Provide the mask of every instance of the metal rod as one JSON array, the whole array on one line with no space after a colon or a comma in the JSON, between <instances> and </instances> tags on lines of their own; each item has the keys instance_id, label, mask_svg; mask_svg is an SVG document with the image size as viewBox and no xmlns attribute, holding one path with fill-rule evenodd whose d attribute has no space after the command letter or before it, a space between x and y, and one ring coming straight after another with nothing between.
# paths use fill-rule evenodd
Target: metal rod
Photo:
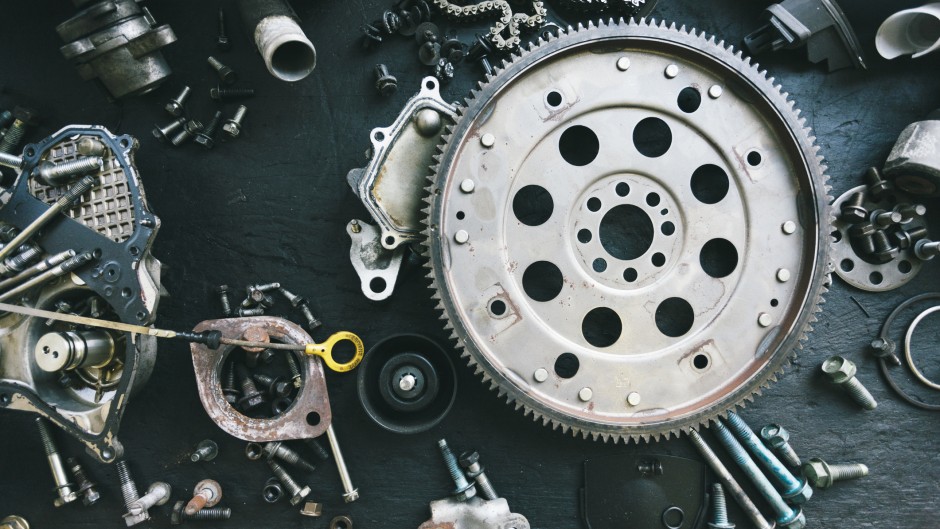
<instances>
[{"instance_id":1,"label":"metal rod","mask_svg":"<svg viewBox=\"0 0 940 529\"><path fill-rule=\"evenodd\" d=\"M351 503L359 498L358 489L354 488L352 482L336 437L332 422L326 431L330 447L332 451L344 490L343 498L346 503Z\"/></svg>"},{"instance_id":2,"label":"metal rod","mask_svg":"<svg viewBox=\"0 0 940 529\"><path fill-rule=\"evenodd\" d=\"M62 263L76 255L74 250L68 250L49 257L16 275L0 282L0 293L6 289L14 286L38 274L46 271Z\"/></svg>"}]
</instances>

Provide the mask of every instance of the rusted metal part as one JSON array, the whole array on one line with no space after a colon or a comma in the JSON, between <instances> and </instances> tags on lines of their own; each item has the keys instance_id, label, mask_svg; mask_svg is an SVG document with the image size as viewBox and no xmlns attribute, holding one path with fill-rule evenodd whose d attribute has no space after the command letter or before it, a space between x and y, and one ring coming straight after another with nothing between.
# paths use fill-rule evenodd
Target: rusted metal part
<instances>
[{"instance_id":1,"label":"rusted metal part","mask_svg":"<svg viewBox=\"0 0 940 529\"><path fill-rule=\"evenodd\" d=\"M421 524L417 529L479 529L502 528L529 529L530 525L526 518L520 514L511 512L506 499L485 500L476 497L463 502L453 498L447 498L430 502L431 519Z\"/></svg>"},{"instance_id":2,"label":"rusted metal part","mask_svg":"<svg viewBox=\"0 0 940 529\"><path fill-rule=\"evenodd\" d=\"M246 417L227 403L221 387L222 368L229 353L235 350L235 346L223 346L216 350L194 343L191 347L199 397L210 418L224 431L237 438L251 442L263 442L320 437L331 423L331 412L322 363L298 351L277 351L284 354L293 354L304 374L302 384L292 407L277 417L267 419ZM211 320L199 323L194 330L198 332L209 330L220 330L224 337L238 338L251 328L262 328L274 343L304 344L313 342L312 338L300 327L284 319L266 316Z\"/></svg>"}]
</instances>

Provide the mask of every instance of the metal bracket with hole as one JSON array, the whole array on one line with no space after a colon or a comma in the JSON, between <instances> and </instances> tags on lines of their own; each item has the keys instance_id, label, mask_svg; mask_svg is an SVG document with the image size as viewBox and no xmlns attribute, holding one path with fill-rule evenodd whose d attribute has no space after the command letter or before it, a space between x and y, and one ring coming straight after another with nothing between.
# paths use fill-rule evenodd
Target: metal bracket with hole
<instances>
[{"instance_id":1,"label":"metal bracket with hole","mask_svg":"<svg viewBox=\"0 0 940 529\"><path fill-rule=\"evenodd\" d=\"M354 268L360 279L362 292L368 298L374 301L380 301L389 298L394 290L406 246L400 246L390 251L383 248L380 241L381 233L377 227L354 218L347 226L347 233L351 239L350 258Z\"/></svg>"},{"instance_id":2,"label":"metal bracket with hole","mask_svg":"<svg viewBox=\"0 0 940 529\"><path fill-rule=\"evenodd\" d=\"M226 345L214 350L202 344L192 343L191 350L199 397L210 418L224 431L237 438L251 442L264 442L318 437L327 431L332 418L322 362L318 359L308 356L299 351L278 351L279 354L295 354L302 373L302 386L290 407L275 418L265 419L248 417L237 410L225 400L221 382L222 368L227 357L236 347ZM227 338L240 339L250 327L262 327L273 342L300 344L314 343L312 339L299 325L277 317L261 316L203 321L196 326L194 331L218 330Z\"/></svg>"},{"instance_id":3,"label":"metal bracket with hole","mask_svg":"<svg viewBox=\"0 0 940 529\"><path fill-rule=\"evenodd\" d=\"M347 176L347 181L378 225L381 232L381 246L388 250L394 250L404 243L420 240L422 228L421 219L422 199L434 152L447 125L452 124L456 118L456 108L442 99L439 93L439 83L435 77L424 77L420 91L408 101L392 126L375 128L370 132L372 158L366 167L351 170Z\"/></svg>"}]
</instances>

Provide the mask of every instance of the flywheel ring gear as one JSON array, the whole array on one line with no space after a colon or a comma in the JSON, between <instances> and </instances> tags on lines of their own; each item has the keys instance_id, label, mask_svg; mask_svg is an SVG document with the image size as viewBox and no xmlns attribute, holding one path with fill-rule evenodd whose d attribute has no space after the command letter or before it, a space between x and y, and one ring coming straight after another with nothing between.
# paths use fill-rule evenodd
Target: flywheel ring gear
<instances>
[{"instance_id":1,"label":"flywheel ring gear","mask_svg":"<svg viewBox=\"0 0 940 529\"><path fill-rule=\"evenodd\" d=\"M427 190L427 245L432 288L448 330L479 375L512 404L555 428L605 440L654 439L697 427L742 405L775 380L811 328L828 283L831 221L827 180L815 140L784 92L742 54L702 34L662 24L619 21L577 28L524 50L473 91L454 126L445 134Z\"/></svg>"}]
</instances>

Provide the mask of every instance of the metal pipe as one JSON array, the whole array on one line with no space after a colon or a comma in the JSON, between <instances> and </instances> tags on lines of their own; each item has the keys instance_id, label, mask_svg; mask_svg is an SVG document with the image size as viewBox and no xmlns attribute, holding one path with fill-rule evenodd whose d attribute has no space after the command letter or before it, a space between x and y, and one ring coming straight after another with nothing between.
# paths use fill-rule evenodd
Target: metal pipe
<instances>
[{"instance_id":1,"label":"metal pipe","mask_svg":"<svg viewBox=\"0 0 940 529\"><path fill-rule=\"evenodd\" d=\"M238 4L244 23L263 58L269 72L279 79L290 82L302 80L312 72L316 65L316 50L299 25L297 15L285 0L239 0Z\"/></svg>"}]
</instances>

